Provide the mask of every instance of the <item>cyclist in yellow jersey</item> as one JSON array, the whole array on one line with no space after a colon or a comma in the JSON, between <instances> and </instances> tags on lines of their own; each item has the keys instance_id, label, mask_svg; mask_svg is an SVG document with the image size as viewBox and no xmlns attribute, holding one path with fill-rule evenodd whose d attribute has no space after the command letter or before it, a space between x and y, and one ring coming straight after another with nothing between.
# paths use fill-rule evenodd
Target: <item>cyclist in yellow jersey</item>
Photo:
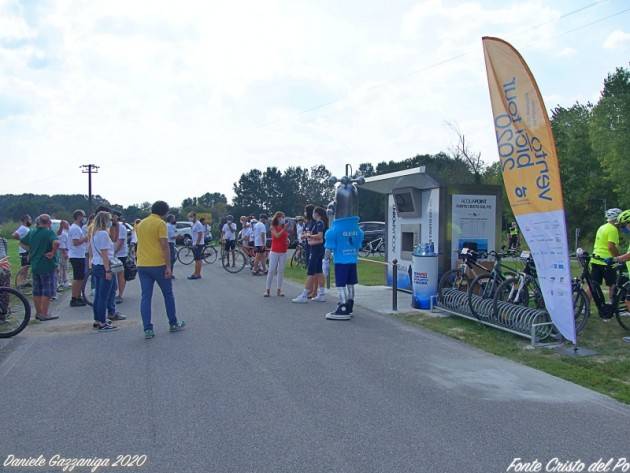
<instances>
[{"instance_id":1,"label":"cyclist in yellow jersey","mask_svg":"<svg viewBox=\"0 0 630 473\"><path fill-rule=\"evenodd\" d=\"M627 235L627 238L630 237L630 210L624 210L618 217L618 224L621 232ZM612 261L619 263L626 263L626 268L628 273L630 274L630 246L625 254L614 257ZM630 282L627 282L626 294L625 301L627 311L630 312ZM624 341L630 342L630 337L624 337Z\"/></svg>"},{"instance_id":2,"label":"cyclist in yellow jersey","mask_svg":"<svg viewBox=\"0 0 630 473\"><path fill-rule=\"evenodd\" d=\"M601 285L604 280L609 289L609 298L612 298L613 290L616 280L616 271L610 266L606 264L605 260L618 256L620 253L618 248L619 242L619 231L617 227L617 220L622 211L617 208L613 208L606 211L607 223L599 227L596 234L593 250L593 258L591 258L591 273L592 279L596 284Z\"/></svg>"}]
</instances>

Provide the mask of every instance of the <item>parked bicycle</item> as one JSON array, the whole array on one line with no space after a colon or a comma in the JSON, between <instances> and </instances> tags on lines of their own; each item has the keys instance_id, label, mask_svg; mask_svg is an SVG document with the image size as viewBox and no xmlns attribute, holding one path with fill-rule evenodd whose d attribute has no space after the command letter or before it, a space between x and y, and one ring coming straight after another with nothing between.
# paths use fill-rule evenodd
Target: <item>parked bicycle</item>
<instances>
[{"instance_id":1,"label":"parked bicycle","mask_svg":"<svg viewBox=\"0 0 630 473\"><path fill-rule=\"evenodd\" d=\"M484 255L467 248L463 248L460 253L460 258L463 262L457 268L447 271L440 279L438 287L438 293L440 297L445 289L455 289L462 292L468 292L473 278L477 277L480 274L487 274L488 270L477 262L480 257ZM470 273L474 276L471 279Z\"/></svg>"},{"instance_id":2,"label":"parked bicycle","mask_svg":"<svg viewBox=\"0 0 630 473\"><path fill-rule=\"evenodd\" d=\"M374 256L374 255L383 257L385 253L385 245L384 240L382 237L371 241L365 244L359 251L359 256L366 258L370 256Z\"/></svg>"},{"instance_id":3,"label":"parked bicycle","mask_svg":"<svg viewBox=\"0 0 630 473\"><path fill-rule=\"evenodd\" d=\"M505 254L500 252L491 251L486 254L494 259L494 263L490 271L485 273L480 274L475 277L470 284L468 292L468 301L471 312L476 318L482 318L476 309L474 295L483 299L494 299L496 293L498 288L506 279L505 271L511 276L516 275L517 271L503 264L502 260Z\"/></svg>"},{"instance_id":4,"label":"parked bicycle","mask_svg":"<svg viewBox=\"0 0 630 473\"><path fill-rule=\"evenodd\" d=\"M8 338L16 335L26 328L30 320L31 312L31 307L29 301L22 293L15 289L7 287L0 287L0 338Z\"/></svg>"},{"instance_id":5,"label":"parked bicycle","mask_svg":"<svg viewBox=\"0 0 630 473\"><path fill-rule=\"evenodd\" d=\"M627 275L623 270L625 266L618 264L610 264L617 271L617 278L613 290L612 298L610 302L606 302L605 297L600 285L596 284L592 279L589 264L591 258L602 259L590 255L579 247L575 255L582 268L582 275L578 278L574 278L573 283L574 291L586 284L589 289L600 316L603 320L608 320L615 317L620 326L626 330L630 330L630 314L627 310L625 303L626 296L630 290L630 282ZM582 329L585 324L590 312L590 308L585 314Z\"/></svg>"}]
</instances>

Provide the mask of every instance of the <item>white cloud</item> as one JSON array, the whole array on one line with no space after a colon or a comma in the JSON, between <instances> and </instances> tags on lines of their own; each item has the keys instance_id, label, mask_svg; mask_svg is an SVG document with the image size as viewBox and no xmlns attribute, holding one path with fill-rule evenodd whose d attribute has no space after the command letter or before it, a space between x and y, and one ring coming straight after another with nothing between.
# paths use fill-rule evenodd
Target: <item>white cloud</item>
<instances>
[{"instance_id":1,"label":"white cloud","mask_svg":"<svg viewBox=\"0 0 630 473\"><path fill-rule=\"evenodd\" d=\"M85 180L77 165L91 161L102 166L94 184L97 192L124 204L164 198L173 203L208 190L228 193L241 173L253 167L324 164L335 172L342 172L344 163L376 162L447 150L454 137L443 122L455 120L487 160L494 160L496 153L480 38L486 34L504 37L536 60L582 54L582 48L557 38L555 2L539 0L491 8L480 2L451 3L429 0L410 7L395 2L384 6L378 1L319 2L281 0L229 2L189 2L175 7L171 0L55 1L28 12L15 1L0 0L0 173L9 177L2 192L85 192ZM550 74L548 95L580 96L555 70ZM539 25L543 17L546 23L532 31L524 26ZM5 97L11 97L10 107L2 108Z\"/></svg>"},{"instance_id":2,"label":"white cloud","mask_svg":"<svg viewBox=\"0 0 630 473\"><path fill-rule=\"evenodd\" d=\"M607 49L625 48L630 47L630 33L627 33L620 30L616 30L610 33L604 42L603 47Z\"/></svg>"}]
</instances>

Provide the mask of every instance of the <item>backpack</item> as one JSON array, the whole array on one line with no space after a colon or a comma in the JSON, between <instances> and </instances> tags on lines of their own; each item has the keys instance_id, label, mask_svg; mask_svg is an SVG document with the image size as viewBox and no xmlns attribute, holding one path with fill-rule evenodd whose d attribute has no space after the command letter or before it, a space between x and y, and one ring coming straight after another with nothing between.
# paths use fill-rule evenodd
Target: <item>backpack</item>
<instances>
[{"instance_id":1,"label":"backpack","mask_svg":"<svg viewBox=\"0 0 630 473\"><path fill-rule=\"evenodd\" d=\"M135 263L132 258L128 258L125 262L124 269L124 275L125 281L131 281L135 279L137 274L137 267Z\"/></svg>"}]
</instances>

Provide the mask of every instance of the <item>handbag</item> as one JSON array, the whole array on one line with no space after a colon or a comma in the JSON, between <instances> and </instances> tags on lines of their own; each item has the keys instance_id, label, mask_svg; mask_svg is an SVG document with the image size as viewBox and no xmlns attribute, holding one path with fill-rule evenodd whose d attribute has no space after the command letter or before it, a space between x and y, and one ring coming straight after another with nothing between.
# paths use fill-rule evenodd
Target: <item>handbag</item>
<instances>
[{"instance_id":1,"label":"handbag","mask_svg":"<svg viewBox=\"0 0 630 473\"><path fill-rule=\"evenodd\" d=\"M121 260L114 256L110 258L110 272L116 274L121 272L124 271L124 266Z\"/></svg>"}]
</instances>

